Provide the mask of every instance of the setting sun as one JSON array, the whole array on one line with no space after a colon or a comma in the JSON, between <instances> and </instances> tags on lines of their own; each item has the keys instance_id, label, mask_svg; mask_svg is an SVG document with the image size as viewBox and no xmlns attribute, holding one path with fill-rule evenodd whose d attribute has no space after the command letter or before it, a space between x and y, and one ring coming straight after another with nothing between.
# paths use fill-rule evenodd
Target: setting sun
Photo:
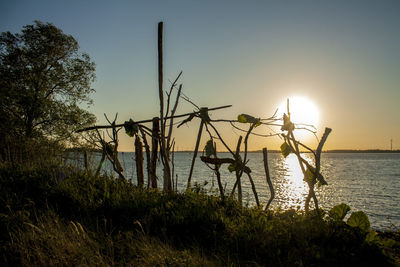
<instances>
[{"instance_id":1,"label":"setting sun","mask_svg":"<svg viewBox=\"0 0 400 267\"><path fill-rule=\"evenodd\" d=\"M317 106L309 99L305 97L296 96L289 98L289 105L290 109L291 121L301 127L301 125L311 125L317 128L319 120L319 111ZM284 113L287 113L287 102L285 99L280 105L278 111L278 117L282 117Z\"/></svg>"}]
</instances>

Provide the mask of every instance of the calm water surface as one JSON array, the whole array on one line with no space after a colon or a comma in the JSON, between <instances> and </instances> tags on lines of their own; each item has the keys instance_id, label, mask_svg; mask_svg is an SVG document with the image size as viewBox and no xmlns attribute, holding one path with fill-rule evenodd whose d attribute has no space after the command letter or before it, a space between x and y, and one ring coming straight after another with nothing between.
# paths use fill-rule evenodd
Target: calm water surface
<instances>
[{"instance_id":1,"label":"calm water surface","mask_svg":"<svg viewBox=\"0 0 400 267\"><path fill-rule=\"evenodd\" d=\"M321 163L321 171L329 185L316 188L316 194L321 208L326 210L340 203L347 203L353 211L362 210L366 212L370 219L372 227L379 229L400 228L400 153L323 153ZM278 153L269 153L268 160L271 178L275 189L275 198L271 206L285 208L304 208L304 200L308 191L307 187L295 156L291 155L285 159ZM270 193L265 176L262 153L248 153L249 161L248 165L252 171L252 177L255 183L260 201L265 204L270 197ZM189 152L175 153L175 176L178 180L178 189L182 191L185 187L193 154ZM212 171L197 158L192 180L201 184L208 182L205 188L209 190L218 190L216 178ZM120 153L120 159L126 178L136 180L134 153ZM231 192L235 179L235 175L227 170L227 165L222 165L221 171L222 180L227 192ZM244 199L250 206L255 204L250 184L247 175L242 176ZM108 162L103 167L104 172L111 172L111 166ZM229 157L229 154L219 153L219 157ZM98 161L98 157L94 157L93 162ZM161 167L158 172L161 178Z\"/></svg>"}]
</instances>

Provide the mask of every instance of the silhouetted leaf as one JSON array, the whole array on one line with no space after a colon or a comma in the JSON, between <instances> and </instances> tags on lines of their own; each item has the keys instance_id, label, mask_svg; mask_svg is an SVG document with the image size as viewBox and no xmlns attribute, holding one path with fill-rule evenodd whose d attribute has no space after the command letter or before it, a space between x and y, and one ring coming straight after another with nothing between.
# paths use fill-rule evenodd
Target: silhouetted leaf
<instances>
[{"instance_id":1,"label":"silhouetted leaf","mask_svg":"<svg viewBox=\"0 0 400 267\"><path fill-rule=\"evenodd\" d=\"M280 147L282 155L286 158L291 152L293 152L292 148L285 142L280 146Z\"/></svg>"},{"instance_id":2,"label":"silhouetted leaf","mask_svg":"<svg viewBox=\"0 0 400 267\"><path fill-rule=\"evenodd\" d=\"M328 184L325 179L323 175L320 173L319 174L317 178L318 182L318 187L322 186L323 185L328 185Z\"/></svg>"},{"instance_id":3,"label":"silhouetted leaf","mask_svg":"<svg viewBox=\"0 0 400 267\"><path fill-rule=\"evenodd\" d=\"M333 219L337 221L342 221L346 215L350 210L350 208L347 204L343 203L338 205L337 205L332 208L329 212L329 216Z\"/></svg>"},{"instance_id":4,"label":"silhouetted leaf","mask_svg":"<svg viewBox=\"0 0 400 267\"><path fill-rule=\"evenodd\" d=\"M138 125L134 123L134 122L131 118L129 121L125 121L124 125L125 131L128 136L133 137L137 134L139 129L138 130Z\"/></svg>"},{"instance_id":5,"label":"silhouetted leaf","mask_svg":"<svg viewBox=\"0 0 400 267\"><path fill-rule=\"evenodd\" d=\"M207 157L211 157L210 156L215 154L216 152L216 150L214 146L213 140L208 140L210 141L207 141L205 148L205 152Z\"/></svg>"},{"instance_id":6,"label":"silhouetted leaf","mask_svg":"<svg viewBox=\"0 0 400 267\"><path fill-rule=\"evenodd\" d=\"M187 119L183 120L177 127L178 128L184 124L191 121L195 116L195 114L193 113L189 115Z\"/></svg>"},{"instance_id":7,"label":"silhouetted leaf","mask_svg":"<svg viewBox=\"0 0 400 267\"><path fill-rule=\"evenodd\" d=\"M352 213L348 220L347 219L347 224L353 227L357 227L364 231L369 231L370 227L370 223L367 215L362 211L358 211L353 213Z\"/></svg>"},{"instance_id":8,"label":"silhouetted leaf","mask_svg":"<svg viewBox=\"0 0 400 267\"><path fill-rule=\"evenodd\" d=\"M285 114L283 116L283 124L281 128L282 131L291 131L295 129L294 124L290 121L289 117Z\"/></svg>"}]
</instances>

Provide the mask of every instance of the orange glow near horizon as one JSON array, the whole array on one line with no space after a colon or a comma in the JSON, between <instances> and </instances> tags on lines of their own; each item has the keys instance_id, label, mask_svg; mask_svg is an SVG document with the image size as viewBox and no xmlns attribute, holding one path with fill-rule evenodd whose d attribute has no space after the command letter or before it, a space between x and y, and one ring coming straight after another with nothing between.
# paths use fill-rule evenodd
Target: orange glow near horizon
<instances>
[{"instance_id":1,"label":"orange glow near horizon","mask_svg":"<svg viewBox=\"0 0 400 267\"><path fill-rule=\"evenodd\" d=\"M301 139L307 139L313 134L303 129L316 130L319 124L320 114L319 109L313 101L306 97L300 96L289 97L289 109L290 113L291 121L295 123L297 130L295 135ZM287 99L279 105L277 116L281 118L285 112L287 115Z\"/></svg>"}]
</instances>

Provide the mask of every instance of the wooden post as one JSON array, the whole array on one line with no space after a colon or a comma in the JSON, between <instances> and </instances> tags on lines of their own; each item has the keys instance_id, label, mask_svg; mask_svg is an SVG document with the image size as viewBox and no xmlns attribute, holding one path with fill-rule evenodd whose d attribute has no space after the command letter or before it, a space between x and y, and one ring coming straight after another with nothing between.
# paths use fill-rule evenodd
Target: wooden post
<instances>
[{"instance_id":1,"label":"wooden post","mask_svg":"<svg viewBox=\"0 0 400 267\"><path fill-rule=\"evenodd\" d=\"M135 154L136 166L137 178L137 182L139 187L143 187L144 185L144 179L143 160L143 146L141 141L139 137L136 134L135 145Z\"/></svg>"},{"instance_id":2,"label":"wooden post","mask_svg":"<svg viewBox=\"0 0 400 267\"><path fill-rule=\"evenodd\" d=\"M162 159L164 167L163 173L164 183L164 191L170 192L172 189L171 172L169 164L169 154L166 147L165 133L164 112L164 99L163 94L164 96L163 85L163 22L159 22L158 25L158 77L159 89L160 111L160 152Z\"/></svg>"},{"instance_id":3,"label":"wooden post","mask_svg":"<svg viewBox=\"0 0 400 267\"><path fill-rule=\"evenodd\" d=\"M154 116L153 120L152 131L152 145L151 160L150 164L151 178L151 187L153 188L157 188L157 179L156 172L157 158L158 148L159 128L159 118Z\"/></svg>"},{"instance_id":4,"label":"wooden post","mask_svg":"<svg viewBox=\"0 0 400 267\"><path fill-rule=\"evenodd\" d=\"M147 173L147 188L151 187L150 186L151 176L151 170L150 166L151 158L150 149L147 140L146 135L143 129L141 128L139 128L141 133L143 142L144 144L146 155Z\"/></svg>"},{"instance_id":5,"label":"wooden post","mask_svg":"<svg viewBox=\"0 0 400 267\"><path fill-rule=\"evenodd\" d=\"M265 208L265 211L267 211L271 203L274 198L275 195L273 185L270 177L268 163L268 155L267 148L263 148L263 155L264 167L266 175L267 184L269 185L270 191L270 198Z\"/></svg>"}]
</instances>

